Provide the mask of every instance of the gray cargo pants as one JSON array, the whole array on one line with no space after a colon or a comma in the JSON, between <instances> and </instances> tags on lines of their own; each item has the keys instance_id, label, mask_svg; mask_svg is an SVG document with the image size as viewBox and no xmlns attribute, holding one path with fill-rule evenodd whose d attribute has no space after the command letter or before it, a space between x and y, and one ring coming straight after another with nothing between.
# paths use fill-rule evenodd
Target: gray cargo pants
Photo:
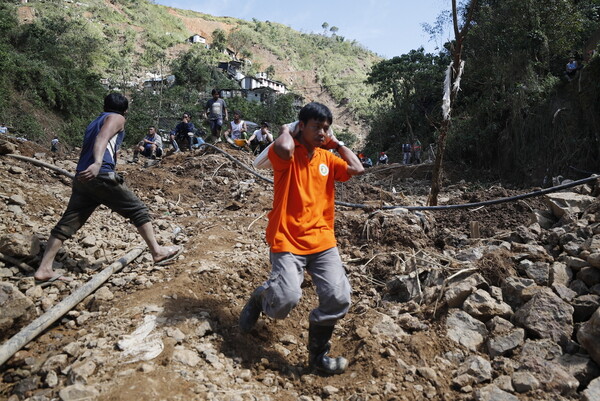
<instances>
[{"instance_id":1,"label":"gray cargo pants","mask_svg":"<svg viewBox=\"0 0 600 401\"><path fill-rule=\"evenodd\" d=\"M270 253L272 268L270 277L262 286L264 290L262 298L263 302L262 307L265 314L276 319L282 319L288 316L292 309L298 304L302 294L301 285L304 279L304 268L310 274L315 285L319 301L319 306L310 312L309 322L325 326L332 326L347 313L351 302L351 289L349 281L345 273L337 247L326 250L315 254L305 255L298 255L287 252L279 253Z\"/></svg>"}]
</instances>

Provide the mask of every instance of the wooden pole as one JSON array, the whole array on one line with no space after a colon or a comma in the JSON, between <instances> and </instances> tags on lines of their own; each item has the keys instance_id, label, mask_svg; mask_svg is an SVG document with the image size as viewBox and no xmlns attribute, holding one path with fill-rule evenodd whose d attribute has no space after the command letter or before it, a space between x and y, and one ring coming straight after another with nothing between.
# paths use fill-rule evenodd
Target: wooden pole
<instances>
[{"instance_id":1,"label":"wooden pole","mask_svg":"<svg viewBox=\"0 0 600 401\"><path fill-rule=\"evenodd\" d=\"M13 154L9 154L5 155L21 160L29 162L35 165L47 168L60 173L72 179L76 176L75 175L65 170L48 163L43 162L39 160L19 155Z\"/></svg>"},{"instance_id":2,"label":"wooden pole","mask_svg":"<svg viewBox=\"0 0 600 401\"><path fill-rule=\"evenodd\" d=\"M145 250L145 247L137 246L97 274L67 297L48 311L36 319L12 337L0 347L0 367L18 351L24 346L74 307L103 284L112 274L117 272L136 258Z\"/></svg>"}]
</instances>

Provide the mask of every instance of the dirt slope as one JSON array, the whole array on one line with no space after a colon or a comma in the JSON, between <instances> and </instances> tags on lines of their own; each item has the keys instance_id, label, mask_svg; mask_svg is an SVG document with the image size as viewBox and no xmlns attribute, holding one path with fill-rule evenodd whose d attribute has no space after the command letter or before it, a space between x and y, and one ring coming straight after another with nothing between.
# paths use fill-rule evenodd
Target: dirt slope
<instances>
[{"instance_id":1,"label":"dirt slope","mask_svg":"<svg viewBox=\"0 0 600 401\"><path fill-rule=\"evenodd\" d=\"M100 289L22 350L0 369L0 399L75 399L72 391L80 391L91 399L106 400L158 399L163 400L322 400L442 400L473 399L452 386L452 370L448 365L455 355L468 352L446 338L434 304L396 303L387 291L385 283L426 259L449 275L457 269L439 246L441 236L459 238L469 231L469 222L476 219L482 226L497 233L523 225L523 204L500 204L477 214L458 210L428 215L437 225L414 223L414 215L339 207L335 217L340 249L353 287L353 306L334 332L333 355L342 354L351 362L347 373L333 377L320 376L306 369L307 316L317 303L310 277L306 276L303 300L285 321L262 318L256 330L247 336L238 332L237 317L252 289L268 278L269 264L264 232L272 200L271 186L217 152L169 155L157 165L146 169L140 164L119 164L128 183L151 208L160 242L184 244L185 252L175 264L167 267L153 266L147 253L115 275ZM101 207L73 240L67 242L56 266L77 280L70 284L59 283L42 291L20 272L3 279L15 283L35 300L40 314L72 291L140 240L124 220ZM69 195L68 181L55 173L3 156L0 160L0 189L4 195L21 194L26 201L20 216L0 202L1 225L10 233L34 233L44 242L50 229L59 217ZM346 202L380 204L422 204L426 197L428 168L391 165L374 168L364 176L338 187L338 196ZM148 320L156 322L152 334L159 333L163 349L154 359L133 361L117 344ZM461 201L465 189L453 184L443 196L447 202ZM479 199L510 194L507 189L472 192ZM67 168L74 166L75 154L61 154L54 162ZM29 143L21 145L20 153L31 156L43 150ZM222 148L247 164L251 155L236 149ZM393 321L405 313L411 314L402 329ZM527 207L539 206L536 200L527 200ZM26 261L35 266L37 259Z\"/></svg>"}]
</instances>

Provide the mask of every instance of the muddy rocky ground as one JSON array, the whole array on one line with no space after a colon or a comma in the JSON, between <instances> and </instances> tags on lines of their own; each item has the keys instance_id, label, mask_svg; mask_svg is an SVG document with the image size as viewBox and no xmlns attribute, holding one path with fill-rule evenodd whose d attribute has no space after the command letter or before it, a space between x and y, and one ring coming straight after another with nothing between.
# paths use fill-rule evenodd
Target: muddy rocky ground
<instances>
[{"instance_id":1,"label":"muddy rocky ground","mask_svg":"<svg viewBox=\"0 0 600 401\"><path fill-rule=\"evenodd\" d=\"M558 216L541 196L480 208L434 211L381 210L383 205L425 205L430 165L373 167L368 173L336 188L339 201L369 205L365 208L336 207L336 228L339 246L353 289L353 305L334 333L332 354L343 354L350 362L347 373L329 378L307 370L307 317L317 300L308 275L301 304L283 322L262 317L255 332L241 335L236 318L252 290L268 277L269 265L264 233L272 200L271 184L244 169L218 151L170 154L157 165L119 163L128 184L149 206L160 243L184 245L185 251L172 266L154 267L147 251L129 264L0 367L0 400L409 400L599 400L599 359L589 335L600 297L598 206L595 182L572 189L588 203ZM51 229L64 208L70 194L69 179L60 174L5 155L0 157L0 252L13 259L0 262L1 342L5 342L22 327L54 306L119 257L141 243L141 238L123 218L101 207L58 255L55 268L76 280L44 287L35 284L30 267L36 267ZM530 191L474 182L459 172L446 180L439 204L467 203L510 196ZM28 142L12 151L74 171L77 154L52 155ZM252 163L249 153L224 147L220 148L245 164ZM6 312L9 305L21 305L21 314ZM479 239L473 236L472 224L479 225ZM121 161L132 156L122 151ZM258 172L269 179L269 171Z\"/></svg>"}]
</instances>

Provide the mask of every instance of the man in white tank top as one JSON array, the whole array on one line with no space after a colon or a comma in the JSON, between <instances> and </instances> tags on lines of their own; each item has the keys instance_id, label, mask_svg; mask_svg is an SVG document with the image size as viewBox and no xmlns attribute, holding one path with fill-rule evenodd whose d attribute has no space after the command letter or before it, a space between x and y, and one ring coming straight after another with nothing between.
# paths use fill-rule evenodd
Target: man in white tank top
<instances>
[{"instance_id":1,"label":"man in white tank top","mask_svg":"<svg viewBox=\"0 0 600 401\"><path fill-rule=\"evenodd\" d=\"M237 139L246 139L247 126L245 121L241 119L241 115L240 111L235 110L234 113L234 118L230 123L230 127L224 134L225 138L228 142L232 142Z\"/></svg>"}]
</instances>

